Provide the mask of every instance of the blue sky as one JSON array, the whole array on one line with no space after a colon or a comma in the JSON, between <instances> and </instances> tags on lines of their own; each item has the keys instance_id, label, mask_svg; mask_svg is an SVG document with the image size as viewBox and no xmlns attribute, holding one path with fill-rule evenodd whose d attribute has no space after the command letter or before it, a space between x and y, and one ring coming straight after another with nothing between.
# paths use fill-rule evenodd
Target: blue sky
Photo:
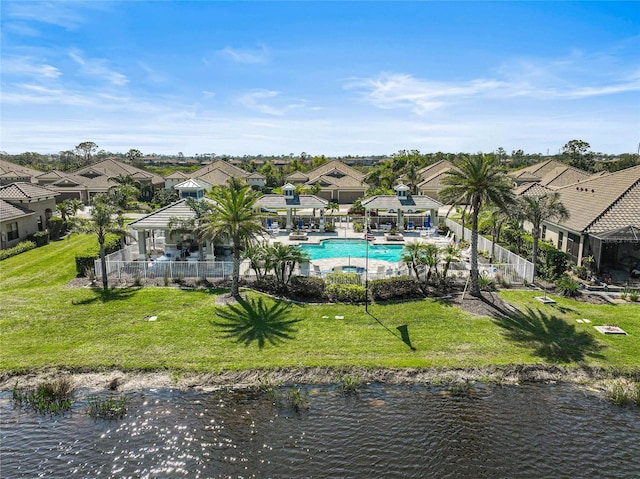
<instances>
[{"instance_id":1,"label":"blue sky","mask_svg":"<svg viewBox=\"0 0 640 479\"><path fill-rule=\"evenodd\" d=\"M33 151L50 154L69 149L83 141L93 141L106 151L125 152L134 147L146 154L275 154L350 155L390 154L402 149L417 149L423 152L470 152L523 149L526 153L556 153L569 139L589 141L592 151L608 153L636 152L640 138L640 2L212 2L205 1L147 2L34 2L2 0L1 5L1 119L0 150L10 153Z\"/></svg>"}]
</instances>

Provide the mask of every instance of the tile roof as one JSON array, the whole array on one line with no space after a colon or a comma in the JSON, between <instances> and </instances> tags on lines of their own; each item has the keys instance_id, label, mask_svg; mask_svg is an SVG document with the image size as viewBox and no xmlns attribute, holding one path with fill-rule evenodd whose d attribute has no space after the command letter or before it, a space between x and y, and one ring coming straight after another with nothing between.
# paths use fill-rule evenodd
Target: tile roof
<instances>
[{"instance_id":1,"label":"tile roof","mask_svg":"<svg viewBox=\"0 0 640 479\"><path fill-rule=\"evenodd\" d=\"M452 163L447 160L441 160L423 168L418 171L422 178L426 180L426 179L431 177L440 172L448 170L454 167Z\"/></svg>"},{"instance_id":2,"label":"tile roof","mask_svg":"<svg viewBox=\"0 0 640 479\"><path fill-rule=\"evenodd\" d=\"M210 189L212 185L205 181L201 179L191 179L191 178L179 183L174 186L175 189Z\"/></svg>"},{"instance_id":3,"label":"tile roof","mask_svg":"<svg viewBox=\"0 0 640 479\"><path fill-rule=\"evenodd\" d=\"M95 176L100 179L99 185L107 188L113 184L108 184L108 178L116 177L120 175L130 175L139 180L145 180L149 181L154 185L164 185L164 180L161 176L154 174L124 163L112 158L110 158L99 162L79 169L72 173L79 176Z\"/></svg>"},{"instance_id":4,"label":"tile roof","mask_svg":"<svg viewBox=\"0 0 640 479\"><path fill-rule=\"evenodd\" d=\"M34 177L44 172L38 170L20 165L15 163L0 159L0 175L3 175L9 172L15 172L21 175L21 177Z\"/></svg>"},{"instance_id":5,"label":"tile roof","mask_svg":"<svg viewBox=\"0 0 640 479\"><path fill-rule=\"evenodd\" d=\"M167 176L165 176L165 179L185 179L190 177L186 174L180 171L174 171L174 172Z\"/></svg>"},{"instance_id":6,"label":"tile roof","mask_svg":"<svg viewBox=\"0 0 640 479\"><path fill-rule=\"evenodd\" d=\"M560 167L555 168L546 174L541 179L541 184L550 188L557 188L576 183L589 178L592 174L579 169L565 165Z\"/></svg>"},{"instance_id":7,"label":"tile roof","mask_svg":"<svg viewBox=\"0 0 640 479\"><path fill-rule=\"evenodd\" d=\"M517 186L514 190L514 194L517 196L540 196L551 192L555 190L553 190L544 186L537 182L527 182Z\"/></svg>"},{"instance_id":8,"label":"tile roof","mask_svg":"<svg viewBox=\"0 0 640 479\"><path fill-rule=\"evenodd\" d=\"M334 160L320 166L315 169L308 172L307 175L311 181L312 178L317 178L324 175L330 175L335 172L339 172L347 176L358 179L358 181L362 181L367 176L354 168L347 165L338 160Z\"/></svg>"},{"instance_id":9,"label":"tile roof","mask_svg":"<svg viewBox=\"0 0 640 479\"><path fill-rule=\"evenodd\" d=\"M29 210L18 205L15 205L4 200L0 199L0 221L7 221L34 214L34 211Z\"/></svg>"},{"instance_id":10,"label":"tile roof","mask_svg":"<svg viewBox=\"0 0 640 479\"><path fill-rule=\"evenodd\" d=\"M59 193L43 186L31 183L19 182L4 186L0 186L0 199L9 200L24 200L46 198L52 198L59 195Z\"/></svg>"},{"instance_id":11,"label":"tile roof","mask_svg":"<svg viewBox=\"0 0 640 479\"><path fill-rule=\"evenodd\" d=\"M232 177L243 178L248 176L249 174L247 171L235 166L231 164L226 161L218 160L213 163L205 166L189 174L190 178L198 178L207 176L207 174L214 171L219 170L225 173L227 177Z\"/></svg>"},{"instance_id":12,"label":"tile roof","mask_svg":"<svg viewBox=\"0 0 640 479\"><path fill-rule=\"evenodd\" d=\"M443 179L447 177L446 173L449 171L449 168L441 170L440 171L418 183L417 187L420 189L429 188L439 188L447 185L443 183Z\"/></svg>"},{"instance_id":13,"label":"tile roof","mask_svg":"<svg viewBox=\"0 0 640 479\"><path fill-rule=\"evenodd\" d=\"M561 200L570 213L570 218L560 224L575 231L584 232L600 232L628 225L635 225L640 226L640 203L638 189L640 181L640 165L606 175L588 179L556 190L560 195Z\"/></svg>"}]
</instances>

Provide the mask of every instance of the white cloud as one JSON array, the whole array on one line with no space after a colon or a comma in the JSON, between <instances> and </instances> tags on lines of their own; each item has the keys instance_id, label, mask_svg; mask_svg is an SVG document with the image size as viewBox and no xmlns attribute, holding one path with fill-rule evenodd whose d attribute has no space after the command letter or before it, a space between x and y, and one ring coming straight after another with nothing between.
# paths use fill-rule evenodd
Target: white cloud
<instances>
[{"instance_id":1,"label":"white cloud","mask_svg":"<svg viewBox=\"0 0 640 479\"><path fill-rule=\"evenodd\" d=\"M109 6L104 2L93 2L69 1L55 0L57 1L35 2L25 2L19 1L7 2L7 17L12 20L17 19L29 22L51 24L70 30L75 29L83 24L85 19L83 12L87 10L103 10ZM33 36L35 33L35 29L27 27L23 24L21 28L23 29L23 33ZM21 31L13 27L14 32L18 33ZM10 22L9 25L15 24Z\"/></svg>"},{"instance_id":2,"label":"white cloud","mask_svg":"<svg viewBox=\"0 0 640 479\"><path fill-rule=\"evenodd\" d=\"M107 65L107 61L102 59L84 59L80 51L76 50L72 50L68 52L69 57L81 66L82 72L90 76L106 80L113 85L120 86L126 85L129 81L125 75L111 69Z\"/></svg>"},{"instance_id":3,"label":"white cloud","mask_svg":"<svg viewBox=\"0 0 640 479\"><path fill-rule=\"evenodd\" d=\"M495 91L505 87L504 83L497 80L487 80L481 79L457 83L446 83L419 79L409 74L395 73L383 73L374 78L352 79L346 83L345 88L361 91L365 99L376 107L384 109L408 108L417 114L422 114L442 107L448 104L460 101L460 99L471 97Z\"/></svg>"},{"instance_id":4,"label":"white cloud","mask_svg":"<svg viewBox=\"0 0 640 479\"><path fill-rule=\"evenodd\" d=\"M259 64L266 63L269 59L269 51L264 45L260 45L258 48L250 49L245 49L235 48L228 46L220 50L216 51L217 55L231 60L238 63L249 64Z\"/></svg>"},{"instance_id":5,"label":"white cloud","mask_svg":"<svg viewBox=\"0 0 640 479\"><path fill-rule=\"evenodd\" d=\"M247 109L274 116L282 116L291 111L297 109L304 107L307 102L305 100L293 99L288 99L281 97L280 92L271 90L255 90L239 96L237 101Z\"/></svg>"},{"instance_id":6,"label":"white cloud","mask_svg":"<svg viewBox=\"0 0 640 479\"><path fill-rule=\"evenodd\" d=\"M33 58L27 57L9 57L2 60L2 68L4 75L9 74L19 76L33 77L35 79L40 79L44 78L49 79L54 79L62 75L62 72L57 68L48 64L39 62Z\"/></svg>"}]
</instances>

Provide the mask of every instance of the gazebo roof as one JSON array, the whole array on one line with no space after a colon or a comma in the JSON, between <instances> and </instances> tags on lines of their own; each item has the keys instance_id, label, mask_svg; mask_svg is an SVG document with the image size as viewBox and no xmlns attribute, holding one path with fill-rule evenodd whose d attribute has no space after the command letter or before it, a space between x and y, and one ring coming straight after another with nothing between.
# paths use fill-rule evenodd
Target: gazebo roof
<instances>
[{"instance_id":1,"label":"gazebo roof","mask_svg":"<svg viewBox=\"0 0 640 479\"><path fill-rule=\"evenodd\" d=\"M195 218L195 212L186 204L186 199L182 199L169 205L159 209L139 219L129 223L130 227L137 230L154 229L167 229L171 218L177 217L183 220L187 220ZM200 201L207 201L211 202L211 200L205 198Z\"/></svg>"},{"instance_id":2,"label":"gazebo roof","mask_svg":"<svg viewBox=\"0 0 640 479\"><path fill-rule=\"evenodd\" d=\"M378 195L362 201L362 205L366 210L375 209L384 209L405 210L410 209L414 210L419 209L437 209L444 205L443 204L428 196L424 195L414 195L406 197L399 197L396 195Z\"/></svg>"},{"instance_id":3,"label":"gazebo roof","mask_svg":"<svg viewBox=\"0 0 640 479\"><path fill-rule=\"evenodd\" d=\"M328 205L328 201L313 195L297 195L293 197L285 197L284 195L274 194L268 194L259 198L256 202L257 206L265 208L276 209L310 208L326 208Z\"/></svg>"}]
</instances>

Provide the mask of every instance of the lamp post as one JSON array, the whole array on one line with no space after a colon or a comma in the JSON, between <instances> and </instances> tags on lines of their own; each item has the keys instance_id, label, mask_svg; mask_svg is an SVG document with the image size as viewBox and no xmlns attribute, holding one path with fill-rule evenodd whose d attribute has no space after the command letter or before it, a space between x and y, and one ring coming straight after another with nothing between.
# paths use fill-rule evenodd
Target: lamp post
<instances>
[{"instance_id":1,"label":"lamp post","mask_svg":"<svg viewBox=\"0 0 640 479\"><path fill-rule=\"evenodd\" d=\"M369 269L368 262L369 254L368 256L369 246L369 240L367 236L369 232L369 218L367 214L365 214L365 240L366 244L365 255L365 312L368 313L368 275Z\"/></svg>"}]
</instances>

